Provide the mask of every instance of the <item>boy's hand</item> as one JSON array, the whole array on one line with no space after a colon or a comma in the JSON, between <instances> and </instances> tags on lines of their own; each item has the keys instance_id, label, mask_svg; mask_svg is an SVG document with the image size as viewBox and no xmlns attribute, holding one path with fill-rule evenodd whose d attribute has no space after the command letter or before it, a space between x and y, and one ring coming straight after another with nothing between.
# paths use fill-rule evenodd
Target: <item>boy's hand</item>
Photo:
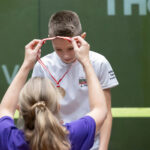
<instances>
[{"instance_id":1,"label":"boy's hand","mask_svg":"<svg viewBox=\"0 0 150 150\"><path fill-rule=\"evenodd\" d=\"M39 58L41 54L42 41L37 39L34 39L34 40L30 42L30 43L25 46L25 54L24 61L24 65L30 69L32 69L34 65L37 60L37 58Z\"/></svg>"},{"instance_id":2,"label":"boy's hand","mask_svg":"<svg viewBox=\"0 0 150 150\"><path fill-rule=\"evenodd\" d=\"M72 42L74 49L76 57L81 64L84 64L88 62L89 60L89 52L90 46L84 39L79 36L75 37L72 39Z\"/></svg>"}]
</instances>

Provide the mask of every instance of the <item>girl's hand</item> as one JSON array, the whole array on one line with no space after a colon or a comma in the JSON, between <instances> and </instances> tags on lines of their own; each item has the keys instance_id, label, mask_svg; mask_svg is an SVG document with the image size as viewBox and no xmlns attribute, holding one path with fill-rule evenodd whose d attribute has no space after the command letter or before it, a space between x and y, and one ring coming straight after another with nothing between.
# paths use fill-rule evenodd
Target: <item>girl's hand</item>
<instances>
[{"instance_id":1,"label":"girl's hand","mask_svg":"<svg viewBox=\"0 0 150 150\"><path fill-rule=\"evenodd\" d=\"M85 64L85 63L89 62L89 52L90 46L82 37L78 36L76 38L75 36L72 40L72 42L74 49L76 57L81 64Z\"/></svg>"},{"instance_id":2,"label":"girl's hand","mask_svg":"<svg viewBox=\"0 0 150 150\"><path fill-rule=\"evenodd\" d=\"M37 39L34 39L34 40L30 42L30 43L25 46L25 53L24 62L23 64L30 69L32 69L37 60L37 58L39 58L41 54L42 41Z\"/></svg>"}]
</instances>

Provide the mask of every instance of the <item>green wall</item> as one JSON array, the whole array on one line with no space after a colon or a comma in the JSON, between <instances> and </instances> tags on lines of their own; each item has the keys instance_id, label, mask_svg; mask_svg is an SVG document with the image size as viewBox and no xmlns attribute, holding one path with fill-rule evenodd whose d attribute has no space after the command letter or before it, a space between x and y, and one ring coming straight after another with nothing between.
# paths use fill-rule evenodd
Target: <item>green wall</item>
<instances>
[{"instance_id":1,"label":"green wall","mask_svg":"<svg viewBox=\"0 0 150 150\"><path fill-rule=\"evenodd\" d=\"M24 56L24 48L26 44L34 38L38 38L39 34L38 29L38 8L39 10L38 1L36 0L25 0L27 1L19 0L12 0L14 1L6 0L1 0L0 3L0 55L0 97L1 99L3 95L13 77L18 69L18 65L20 66L23 60Z\"/></svg>"},{"instance_id":2,"label":"green wall","mask_svg":"<svg viewBox=\"0 0 150 150\"><path fill-rule=\"evenodd\" d=\"M79 14L83 28L83 30L88 34L86 40L90 43L91 49L105 55L110 62L114 70L119 81L120 85L112 90L112 107L150 107L150 98L149 94L150 84L150 20L150 0L74 0L25 0L27 1L19 0L0 0L0 44L1 48L0 61L0 98L2 98L4 92L7 88L9 83L14 76L17 70L23 59L24 53L24 46L31 40L35 38L43 38L47 37L47 26L50 15L56 11L66 9L75 11ZM148 141L150 133L149 129L150 119L148 118L114 118L113 123L112 134L110 144L110 150L149 150L150 146ZM47 43L42 50L42 56L53 50L49 42Z\"/></svg>"}]
</instances>

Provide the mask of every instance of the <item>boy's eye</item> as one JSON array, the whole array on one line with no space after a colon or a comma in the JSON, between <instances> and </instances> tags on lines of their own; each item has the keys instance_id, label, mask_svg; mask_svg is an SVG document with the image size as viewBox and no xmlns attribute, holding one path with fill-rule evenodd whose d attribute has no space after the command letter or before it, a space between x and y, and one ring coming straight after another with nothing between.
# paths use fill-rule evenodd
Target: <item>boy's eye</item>
<instances>
[{"instance_id":1,"label":"boy's eye","mask_svg":"<svg viewBox=\"0 0 150 150\"><path fill-rule=\"evenodd\" d=\"M55 50L60 52L61 50L62 49L57 49Z\"/></svg>"},{"instance_id":2,"label":"boy's eye","mask_svg":"<svg viewBox=\"0 0 150 150\"><path fill-rule=\"evenodd\" d=\"M70 51L73 50L73 47L71 47L67 49Z\"/></svg>"}]
</instances>

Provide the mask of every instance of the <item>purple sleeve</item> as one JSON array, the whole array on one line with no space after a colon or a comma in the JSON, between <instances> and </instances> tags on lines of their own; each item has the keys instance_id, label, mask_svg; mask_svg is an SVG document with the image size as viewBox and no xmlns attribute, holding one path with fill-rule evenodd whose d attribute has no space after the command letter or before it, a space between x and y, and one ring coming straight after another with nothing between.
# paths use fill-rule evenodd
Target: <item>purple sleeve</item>
<instances>
[{"instance_id":1,"label":"purple sleeve","mask_svg":"<svg viewBox=\"0 0 150 150\"><path fill-rule=\"evenodd\" d=\"M5 150L29 150L29 148L28 144L25 140L24 133L15 126L14 121L12 118L6 116L1 118L0 119L0 149Z\"/></svg>"},{"instance_id":2,"label":"purple sleeve","mask_svg":"<svg viewBox=\"0 0 150 150\"><path fill-rule=\"evenodd\" d=\"M70 150L88 150L93 146L95 134L96 125L94 119L89 116L86 116L76 121L69 123L68 123L65 125L67 129L68 129L70 134L69 133L69 137L71 144L72 149Z\"/></svg>"}]
</instances>

